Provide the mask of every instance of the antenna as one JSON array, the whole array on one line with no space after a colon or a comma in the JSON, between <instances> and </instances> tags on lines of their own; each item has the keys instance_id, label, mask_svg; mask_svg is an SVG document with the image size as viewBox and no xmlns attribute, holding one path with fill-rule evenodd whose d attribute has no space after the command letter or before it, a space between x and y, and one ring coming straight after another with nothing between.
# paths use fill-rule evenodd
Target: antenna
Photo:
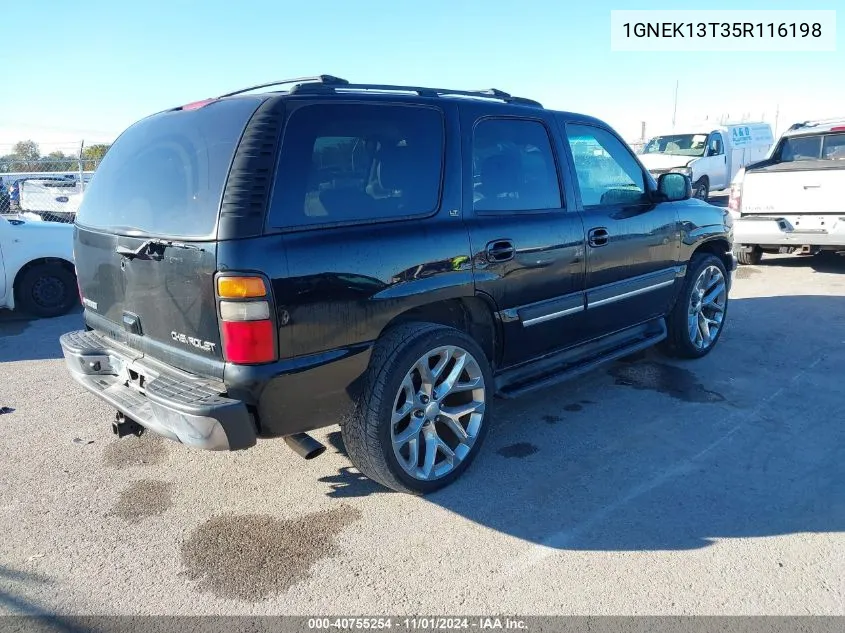
<instances>
[{"instance_id":1,"label":"antenna","mask_svg":"<svg viewBox=\"0 0 845 633\"><path fill-rule=\"evenodd\" d=\"M674 95L674 103L672 121L672 125L673 131L675 128L676 120L677 106L678 96L679 80L676 80L676 83Z\"/></svg>"}]
</instances>

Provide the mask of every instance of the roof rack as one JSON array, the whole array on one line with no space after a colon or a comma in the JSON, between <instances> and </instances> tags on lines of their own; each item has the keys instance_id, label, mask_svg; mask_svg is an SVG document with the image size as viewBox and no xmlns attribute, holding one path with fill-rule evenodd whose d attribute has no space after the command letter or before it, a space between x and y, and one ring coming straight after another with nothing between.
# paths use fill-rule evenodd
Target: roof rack
<instances>
[{"instance_id":1,"label":"roof rack","mask_svg":"<svg viewBox=\"0 0 845 633\"><path fill-rule=\"evenodd\" d=\"M362 91L390 93L390 92L411 93L426 97L454 96L493 99L509 103L543 108L542 104L534 100L510 95L510 94L494 88L481 90L462 90L379 84L351 84L347 82L301 81L290 90L290 94L319 94Z\"/></svg>"},{"instance_id":2,"label":"roof rack","mask_svg":"<svg viewBox=\"0 0 845 633\"><path fill-rule=\"evenodd\" d=\"M806 127L815 127L820 125L824 125L833 123L837 123L845 121L845 117L834 117L834 118L818 120L810 120L796 123L789 127L789 131Z\"/></svg>"},{"instance_id":3,"label":"roof rack","mask_svg":"<svg viewBox=\"0 0 845 633\"><path fill-rule=\"evenodd\" d=\"M223 98L233 96L258 89L288 84L329 85L346 85L350 83L347 80L329 75L318 75L316 76L310 76L273 81L244 88L221 95L217 98Z\"/></svg>"}]
</instances>

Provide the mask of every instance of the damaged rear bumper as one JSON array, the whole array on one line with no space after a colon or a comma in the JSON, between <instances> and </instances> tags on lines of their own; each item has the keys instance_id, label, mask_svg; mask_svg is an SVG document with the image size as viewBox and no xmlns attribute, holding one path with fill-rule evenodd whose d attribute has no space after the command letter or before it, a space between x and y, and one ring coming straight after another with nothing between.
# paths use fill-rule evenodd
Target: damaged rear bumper
<instances>
[{"instance_id":1,"label":"damaged rear bumper","mask_svg":"<svg viewBox=\"0 0 845 633\"><path fill-rule=\"evenodd\" d=\"M160 363L92 331L75 331L63 335L60 340L66 363L75 381L122 413L147 429L163 436L193 447L211 450L237 450L254 446L257 435L253 417L243 402L226 397L223 383L194 376Z\"/></svg>"}]
</instances>

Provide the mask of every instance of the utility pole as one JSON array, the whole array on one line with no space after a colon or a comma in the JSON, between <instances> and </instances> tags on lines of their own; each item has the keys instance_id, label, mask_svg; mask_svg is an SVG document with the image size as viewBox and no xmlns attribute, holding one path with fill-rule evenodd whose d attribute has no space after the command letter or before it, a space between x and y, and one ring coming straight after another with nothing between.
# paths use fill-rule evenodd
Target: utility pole
<instances>
[{"instance_id":1,"label":"utility pole","mask_svg":"<svg viewBox=\"0 0 845 633\"><path fill-rule=\"evenodd\" d=\"M779 111L779 104L776 105L776 110L774 128L773 135L774 133L775 138L777 138L778 127Z\"/></svg>"},{"instance_id":2,"label":"utility pole","mask_svg":"<svg viewBox=\"0 0 845 633\"><path fill-rule=\"evenodd\" d=\"M83 162L84 139L80 143L79 156L79 160L78 164L79 174L80 187L83 192L84 190L83 163Z\"/></svg>"},{"instance_id":3,"label":"utility pole","mask_svg":"<svg viewBox=\"0 0 845 633\"><path fill-rule=\"evenodd\" d=\"M674 130L676 122L677 105L678 97L679 80L676 80L676 83L674 95L674 103L673 110L672 125L672 129Z\"/></svg>"}]
</instances>

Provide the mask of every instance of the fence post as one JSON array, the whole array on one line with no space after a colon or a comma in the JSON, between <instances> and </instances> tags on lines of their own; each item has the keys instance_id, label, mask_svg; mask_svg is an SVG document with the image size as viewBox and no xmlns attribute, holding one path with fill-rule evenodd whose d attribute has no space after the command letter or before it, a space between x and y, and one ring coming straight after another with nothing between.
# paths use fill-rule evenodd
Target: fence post
<instances>
[{"instance_id":1,"label":"fence post","mask_svg":"<svg viewBox=\"0 0 845 633\"><path fill-rule=\"evenodd\" d=\"M79 159L78 164L80 184L81 190L84 194L85 186L83 172L83 160L84 140L80 141Z\"/></svg>"}]
</instances>

